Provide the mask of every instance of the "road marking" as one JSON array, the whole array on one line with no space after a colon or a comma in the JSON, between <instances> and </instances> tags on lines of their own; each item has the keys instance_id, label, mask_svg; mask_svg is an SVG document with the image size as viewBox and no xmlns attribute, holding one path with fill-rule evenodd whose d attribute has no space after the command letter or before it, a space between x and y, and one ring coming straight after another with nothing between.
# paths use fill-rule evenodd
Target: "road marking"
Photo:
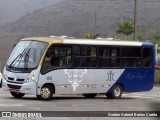
<instances>
[{"instance_id":1,"label":"road marking","mask_svg":"<svg viewBox=\"0 0 160 120\"><path fill-rule=\"evenodd\" d=\"M80 106L78 105L72 105L70 106L75 107Z\"/></svg>"},{"instance_id":2,"label":"road marking","mask_svg":"<svg viewBox=\"0 0 160 120\"><path fill-rule=\"evenodd\" d=\"M25 106L27 105L19 104L0 104L1 107L5 107L3 106L8 107L18 107Z\"/></svg>"},{"instance_id":3,"label":"road marking","mask_svg":"<svg viewBox=\"0 0 160 120\"><path fill-rule=\"evenodd\" d=\"M144 95L146 94L138 93L125 93L122 95L133 95L131 94L136 95Z\"/></svg>"},{"instance_id":4,"label":"road marking","mask_svg":"<svg viewBox=\"0 0 160 120\"><path fill-rule=\"evenodd\" d=\"M146 99L150 101L159 101L160 99L160 95L158 94L154 95L156 94L152 95L151 93L149 94L147 94L143 93L145 94L137 93L129 93L127 94L127 93L122 95L125 97L127 97L141 99L145 99L146 101ZM150 96L150 94L151 94L151 95Z\"/></svg>"},{"instance_id":5,"label":"road marking","mask_svg":"<svg viewBox=\"0 0 160 120\"><path fill-rule=\"evenodd\" d=\"M79 104L77 105L71 105L72 107L83 106L91 106L96 104Z\"/></svg>"},{"instance_id":6,"label":"road marking","mask_svg":"<svg viewBox=\"0 0 160 120\"><path fill-rule=\"evenodd\" d=\"M0 104L0 107L24 107L24 105L26 109L30 108L28 109L33 109L40 110L42 108L27 106L29 105L17 104Z\"/></svg>"},{"instance_id":7,"label":"road marking","mask_svg":"<svg viewBox=\"0 0 160 120\"><path fill-rule=\"evenodd\" d=\"M29 107L27 108L39 110L42 108L36 107L26 106L26 108Z\"/></svg>"},{"instance_id":8,"label":"road marking","mask_svg":"<svg viewBox=\"0 0 160 120\"><path fill-rule=\"evenodd\" d=\"M57 120L72 120L69 118L62 117L64 118L58 117L50 117L52 118L48 117L44 117L42 118L37 119L40 120L54 120L52 119Z\"/></svg>"}]
</instances>

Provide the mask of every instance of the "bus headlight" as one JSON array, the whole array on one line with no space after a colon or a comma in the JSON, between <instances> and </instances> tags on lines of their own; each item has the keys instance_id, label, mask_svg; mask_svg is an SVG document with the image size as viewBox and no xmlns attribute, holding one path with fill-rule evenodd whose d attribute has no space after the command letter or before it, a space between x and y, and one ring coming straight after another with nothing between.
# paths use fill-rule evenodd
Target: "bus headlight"
<instances>
[{"instance_id":1,"label":"bus headlight","mask_svg":"<svg viewBox=\"0 0 160 120\"><path fill-rule=\"evenodd\" d=\"M0 78L2 78L2 73L0 71Z\"/></svg>"},{"instance_id":2,"label":"bus headlight","mask_svg":"<svg viewBox=\"0 0 160 120\"><path fill-rule=\"evenodd\" d=\"M35 79L35 75L33 74L29 76L24 82L25 83L32 81Z\"/></svg>"},{"instance_id":3,"label":"bus headlight","mask_svg":"<svg viewBox=\"0 0 160 120\"><path fill-rule=\"evenodd\" d=\"M1 86L3 74L0 72L0 86Z\"/></svg>"}]
</instances>

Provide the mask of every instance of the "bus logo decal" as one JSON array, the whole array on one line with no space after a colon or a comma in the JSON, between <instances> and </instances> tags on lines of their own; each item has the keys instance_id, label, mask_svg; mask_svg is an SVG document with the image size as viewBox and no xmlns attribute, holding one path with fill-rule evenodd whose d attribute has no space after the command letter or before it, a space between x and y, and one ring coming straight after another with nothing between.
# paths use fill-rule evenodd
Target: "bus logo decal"
<instances>
[{"instance_id":1,"label":"bus logo decal","mask_svg":"<svg viewBox=\"0 0 160 120\"><path fill-rule=\"evenodd\" d=\"M108 76L107 81L114 81L114 74L116 74L111 71L110 70L107 74Z\"/></svg>"},{"instance_id":2,"label":"bus logo decal","mask_svg":"<svg viewBox=\"0 0 160 120\"><path fill-rule=\"evenodd\" d=\"M65 68L64 73L68 75L69 78L68 79L69 83L71 83L74 93L76 90L78 86L79 88L79 85L83 80L84 73L85 75L87 73L87 69L78 69L68 70L66 69Z\"/></svg>"}]
</instances>

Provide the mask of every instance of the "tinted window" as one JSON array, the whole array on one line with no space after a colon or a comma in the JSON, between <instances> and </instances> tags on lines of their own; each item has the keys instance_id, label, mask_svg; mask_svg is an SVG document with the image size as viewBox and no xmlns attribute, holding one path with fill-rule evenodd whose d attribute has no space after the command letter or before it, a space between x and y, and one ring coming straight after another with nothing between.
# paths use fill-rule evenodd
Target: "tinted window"
<instances>
[{"instance_id":1,"label":"tinted window","mask_svg":"<svg viewBox=\"0 0 160 120\"><path fill-rule=\"evenodd\" d=\"M143 48L143 66L146 67L152 67L152 49L150 48Z\"/></svg>"},{"instance_id":2,"label":"tinted window","mask_svg":"<svg viewBox=\"0 0 160 120\"><path fill-rule=\"evenodd\" d=\"M141 57L142 56L141 52L141 48L139 47L122 47L122 56L125 57Z\"/></svg>"},{"instance_id":3,"label":"tinted window","mask_svg":"<svg viewBox=\"0 0 160 120\"><path fill-rule=\"evenodd\" d=\"M65 68L71 66L72 60L72 54L71 56L72 51L72 47L70 46L64 46L60 45L62 46L53 46L49 48L46 54L46 56L43 63L42 68L42 73L45 73L51 70L58 68Z\"/></svg>"},{"instance_id":4,"label":"tinted window","mask_svg":"<svg viewBox=\"0 0 160 120\"><path fill-rule=\"evenodd\" d=\"M96 47L90 46L75 46L74 55L74 66L77 67L96 67L97 65L97 58L96 58L97 56L96 51Z\"/></svg>"},{"instance_id":5,"label":"tinted window","mask_svg":"<svg viewBox=\"0 0 160 120\"><path fill-rule=\"evenodd\" d=\"M122 47L122 67L126 68L125 67L133 68L138 67L142 67L142 51L140 50L143 50L139 47Z\"/></svg>"},{"instance_id":6,"label":"tinted window","mask_svg":"<svg viewBox=\"0 0 160 120\"><path fill-rule=\"evenodd\" d=\"M120 67L120 47L110 47L106 46L104 47L100 47L99 50L99 66L102 67Z\"/></svg>"}]
</instances>

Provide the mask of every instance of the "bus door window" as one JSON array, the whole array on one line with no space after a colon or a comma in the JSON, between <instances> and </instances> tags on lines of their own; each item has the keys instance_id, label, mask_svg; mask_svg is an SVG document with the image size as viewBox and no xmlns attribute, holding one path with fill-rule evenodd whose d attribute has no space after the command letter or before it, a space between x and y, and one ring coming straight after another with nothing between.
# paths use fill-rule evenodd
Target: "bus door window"
<instances>
[{"instance_id":1,"label":"bus door window","mask_svg":"<svg viewBox=\"0 0 160 120\"><path fill-rule=\"evenodd\" d=\"M46 73L48 71L52 69L51 61L52 55L52 48L49 48L47 52L42 66L42 71L41 69L42 73Z\"/></svg>"},{"instance_id":2,"label":"bus door window","mask_svg":"<svg viewBox=\"0 0 160 120\"><path fill-rule=\"evenodd\" d=\"M60 59L58 54L59 54L58 48L57 50L56 48L52 50L51 54L50 65L51 63L52 67L56 67L54 68L59 67L60 67Z\"/></svg>"},{"instance_id":3,"label":"bus door window","mask_svg":"<svg viewBox=\"0 0 160 120\"><path fill-rule=\"evenodd\" d=\"M72 56L71 58L72 49L69 45L69 47L64 45L65 46L61 45L59 46L51 46L48 50L46 54L46 56L42 66L42 73L46 73L47 72L55 69L68 67L71 66L72 62Z\"/></svg>"}]
</instances>

